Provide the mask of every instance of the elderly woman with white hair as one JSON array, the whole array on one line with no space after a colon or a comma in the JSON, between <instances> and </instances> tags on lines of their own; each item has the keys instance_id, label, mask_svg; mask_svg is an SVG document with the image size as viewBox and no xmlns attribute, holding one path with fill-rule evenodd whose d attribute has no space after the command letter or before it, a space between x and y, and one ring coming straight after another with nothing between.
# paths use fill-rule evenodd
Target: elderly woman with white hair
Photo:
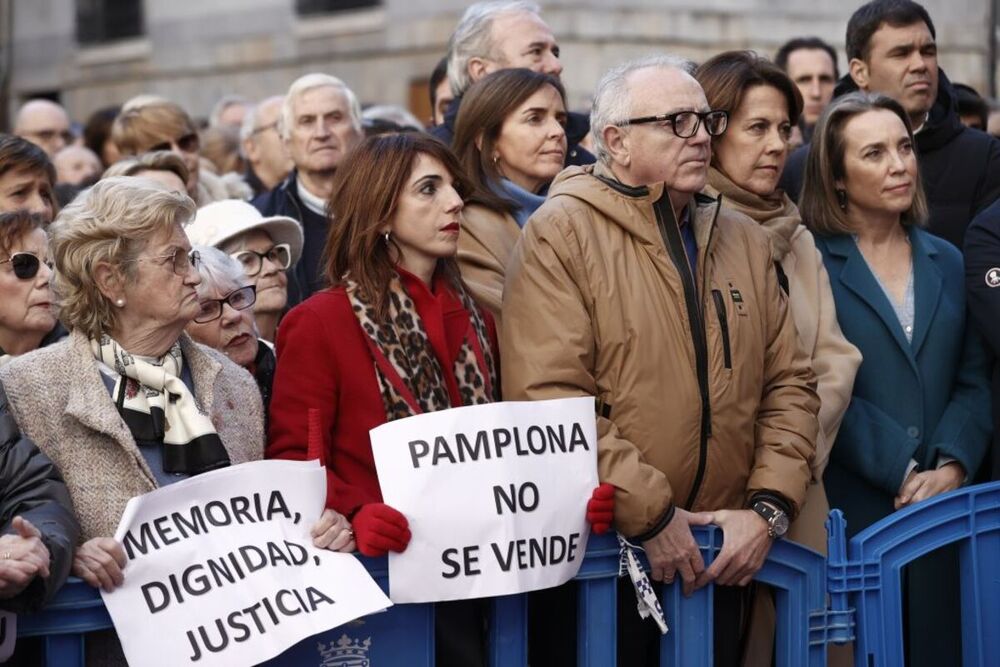
<instances>
[{"instance_id":1,"label":"elderly woman with white hair","mask_svg":"<svg viewBox=\"0 0 1000 667\"><path fill-rule=\"evenodd\" d=\"M304 238L301 225L294 218L278 215L265 217L251 205L240 201L231 200L212 204L199 209L194 220L185 230L193 244L217 247L237 261L255 288L257 297L253 312L262 340L274 341L278 323L288 304L289 288L287 271L293 271L302 255Z\"/></svg>"},{"instance_id":2,"label":"elderly woman with white hair","mask_svg":"<svg viewBox=\"0 0 1000 667\"><path fill-rule=\"evenodd\" d=\"M0 369L0 378L9 400L9 411L23 431L62 470L80 522L83 542L74 556L73 573L94 586L110 591L123 582L126 559L122 545L112 537L128 500L184 478L262 457L264 440L262 402L253 379L226 356L193 341L183 330L200 313L198 260L182 228L195 213L192 199L144 179L117 177L102 180L64 209L50 228L51 250L56 266L55 285L61 299L61 317L71 332L67 339L17 359ZM312 530L318 547L353 548L353 537L344 518L329 511Z\"/></svg>"},{"instance_id":3,"label":"elderly woman with white hair","mask_svg":"<svg viewBox=\"0 0 1000 667\"><path fill-rule=\"evenodd\" d=\"M313 73L302 76L292 83L285 97L278 122L278 132L295 167L287 178L270 192L255 199L252 204L265 216L286 216L301 222L304 233L303 259L292 272L288 306L293 306L326 286L322 255L330 225L326 211L333 185L334 176L346 156L363 138L361 107L356 95L342 80L326 74Z\"/></svg>"},{"instance_id":4,"label":"elderly woman with white hair","mask_svg":"<svg viewBox=\"0 0 1000 667\"><path fill-rule=\"evenodd\" d=\"M197 267L201 280L198 290L199 310L185 330L195 341L225 354L230 360L246 369L254 376L263 401L265 420L270 399L276 361L272 345L260 338L253 311L257 288L245 273L241 263L220 250L209 246L195 246L194 252L198 253L200 261Z\"/></svg>"}]
</instances>

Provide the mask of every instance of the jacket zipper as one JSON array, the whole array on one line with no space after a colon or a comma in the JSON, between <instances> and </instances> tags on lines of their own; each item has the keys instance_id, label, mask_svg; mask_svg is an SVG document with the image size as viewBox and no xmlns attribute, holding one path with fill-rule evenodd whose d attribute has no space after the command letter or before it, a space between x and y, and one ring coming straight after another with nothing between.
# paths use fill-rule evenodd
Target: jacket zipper
<instances>
[{"instance_id":1,"label":"jacket zipper","mask_svg":"<svg viewBox=\"0 0 1000 667\"><path fill-rule=\"evenodd\" d=\"M717 313L722 335L724 356L724 364L726 369L732 369L731 349L730 344L728 322L723 297L721 291L713 288L712 293L714 303Z\"/></svg>"},{"instance_id":2,"label":"jacket zipper","mask_svg":"<svg viewBox=\"0 0 1000 667\"><path fill-rule=\"evenodd\" d=\"M701 399L701 419L699 445L699 462L693 486L683 507L687 510L691 508L701 485L707 460L707 450L708 440L711 435L711 410L709 390L707 345L704 330L704 323L693 273L691 269L677 223L671 215L673 224L666 224L660 212L660 205L671 206L668 198L665 192L661 200L667 202L654 204L654 211L660 231L669 254L682 281L686 307L691 328L692 341L695 353L696 369ZM693 224L693 218L688 224Z\"/></svg>"}]
</instances>

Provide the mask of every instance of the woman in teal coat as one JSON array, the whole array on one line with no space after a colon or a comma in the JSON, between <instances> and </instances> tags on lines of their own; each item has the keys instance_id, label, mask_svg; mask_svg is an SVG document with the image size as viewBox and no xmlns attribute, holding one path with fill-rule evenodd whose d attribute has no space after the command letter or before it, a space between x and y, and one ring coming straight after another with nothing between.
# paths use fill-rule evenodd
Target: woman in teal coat
<instances>
[{"instance_id":1,"label":"woman in teal coat","mask_svg":"<svg viewBox=\"0 0 1000 667\"><path fill-rule=\"evenodd\" d=\"M985 344L966 322L962 257L954 246L920 229L927 213L908 116L896 102L884 96L855 93L836 100L818 123L808 161L801 210L813 231L830 279L840 325L847 339L860 349L864 358L824 477L831 506L845 512L849 537L902 507L962 486L977 469L989 443L991 428L989 369ZM924 557L906 569L908 665L961 664L957 560L954 549L945 548Z\"/></svg>"}]
</instances>

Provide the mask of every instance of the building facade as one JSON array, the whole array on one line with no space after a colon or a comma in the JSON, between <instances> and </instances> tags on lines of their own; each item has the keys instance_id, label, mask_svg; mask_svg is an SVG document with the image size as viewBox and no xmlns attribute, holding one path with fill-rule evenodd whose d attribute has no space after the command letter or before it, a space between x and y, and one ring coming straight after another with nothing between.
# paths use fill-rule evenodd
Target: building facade
<instances>
[{"instance_id":1,"label":"building facade","mask_svg":"<svg viewBox=\"0 0 1000 667\"><path fill-rule=\"evenodd\" d=\"M425 117L427 77L446 48L448 37L468 2L445 0L0 0L3 80L8 113L26 99L39 95L59 99L78 121L94 110L146 92L161 95L183 104L195 116L205 117L221 95L237 93L253 99L283 92L297 75L320 70L343 78L365 103L399 104ZM770 55L788 38L816 34L841 50L841 70L847 66L843 51L845 23L857 4L835 0L542 0L543 14L562 45L563 75L573 108L584 109L599 77L610 65L631 57L666 50L698 60L725 49L748 48ZM991 64L991 0L925 0L925 5L936 23L941 66L952 77L988 94L996 66Z\"/></svg>"}]
</instances>

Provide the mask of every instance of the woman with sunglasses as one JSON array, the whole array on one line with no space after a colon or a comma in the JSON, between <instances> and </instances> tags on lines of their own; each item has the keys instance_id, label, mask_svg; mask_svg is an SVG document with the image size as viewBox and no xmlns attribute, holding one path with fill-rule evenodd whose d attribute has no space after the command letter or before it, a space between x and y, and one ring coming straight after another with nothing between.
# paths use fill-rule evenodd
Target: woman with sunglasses
<instances>
[{"instance_id":1,"label":"woman with sunglasses","mask_svg":"<svg viewBox=\"0 0 1000 667\"><path fill-rule=\"evenodd\" d=\"M194 251L199 254L198 270L201 280L198 290L200 310L185 330L195 341L220 351L235 363L245 368L254 376L261 394L265 411L265 422L270 399L275 367L275 357L272 346L260 338L253 311L256 298L256 287L248 279L241 264L220 250L207 246L195 246Z\"/></svg>"},{"instance_id":2,"label":"woman with sunglasses","mask_svg":"<svg viewBox=\"0 0 1000 667\"><path fill-rule=\"evenodd\" d=\"M23 211L16 211L11 213L0 213L0 367L15 357L51 343L67 335L56 319L53 293L49 286L52 272L48 256L48 240L44 228L44 216Z\"/></svg>"},{"instance_id":3,"label":"woman with sunglasses","mask_svg":"<svg viewBox=\"0 0 1000 667\"><path fill-rule=\"evenodd\" d=\"M144 95L128 100L112 125L112 139L122 156L129 157L152 151L171 151L183 160L188 170L187 193L200 206L227 199L249 199L253 192L238 174L228 174L223 177L217 176L208 169L200 169L200 152L201 144L196 126L185 110L177 104L156 96Z\"/></svg>"},{"instance_id":4,"label":"woman with sunglasses","mask_svg":"<svg viewBox=\"0 0 1000 667\"><path fill-rule=\"evenodd\" d=\"M303 231L298 221L286 216L265 217L254 207L244 201L229 200L214 203L199 209L194 221L185 229L193 244L213 246L222 250L240 263L251 283L255 286L257 298L253 311L262 340L275 341L278 322L284 311L289 298L288 271L300 260L303 244Z\"/></svg>"},{"instance_id":5,"label":"woman with sunglasses","mask_svg":"<svg viewBox=\"0 0 1000 667\"><path fill-rule=\"evenodd\" d=\"M495 318L499 318L507 262L527 220L544 200L549 183L563 169L567 150L565 92L557 78L525 69L514 68L494 72L471 86L464 97L455 124L454 149L473 188L464 213L465 222L459 241L458 259L462 274L473 295Z\"/></svg>"}]
</instances>

